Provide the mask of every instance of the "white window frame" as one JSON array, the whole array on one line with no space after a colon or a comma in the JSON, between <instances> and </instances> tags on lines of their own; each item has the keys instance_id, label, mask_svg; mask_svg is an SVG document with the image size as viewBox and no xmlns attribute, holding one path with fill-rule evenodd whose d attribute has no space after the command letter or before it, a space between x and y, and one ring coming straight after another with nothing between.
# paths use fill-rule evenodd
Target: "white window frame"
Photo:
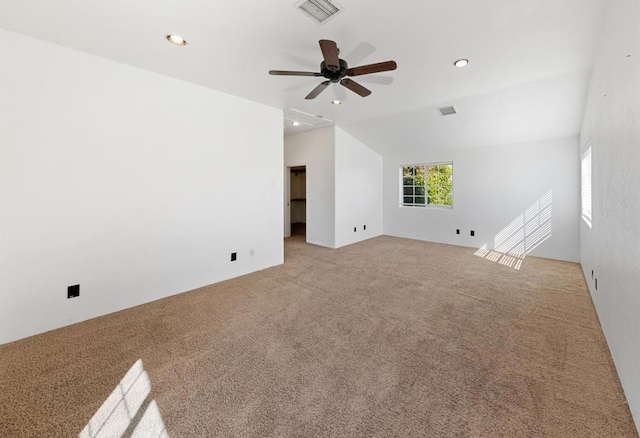
<instances>
[{"instance_id":1,"label":"white window frame","mask_svg":"<svg viewBox=\"0 0 640 438\"><path fill-rule=\"evenodd\" d=\"M447 161L443 162L417 163L405 164L401 164L399 168L399 206L406 208L420 208L441 209L452 210L455 204L455 186L454 182L455 176L454 165L453 161ZM452 205L428 204L428 175L426 169L430 166L438 166L440 165L447 165L451 166L452 174L451 173L452 183L452 191L451 195L452 199ZM404 203L404 190L403 171L404 167L425 167L425 179L427 182L425 185L425 204L408 204Z\"/></svg>"},{"instance_id":2,"label":"white window frame","mask_svg":"<svg viewBox=\"0 0 640 438\"><path fill-rule=\"evenodd\" d=\"M589 141L582 150L580 155L581 165L581 217L590 228L592 227L592 207L593 203L592 184L592 142Z\"/></svg>"}]
</instances>

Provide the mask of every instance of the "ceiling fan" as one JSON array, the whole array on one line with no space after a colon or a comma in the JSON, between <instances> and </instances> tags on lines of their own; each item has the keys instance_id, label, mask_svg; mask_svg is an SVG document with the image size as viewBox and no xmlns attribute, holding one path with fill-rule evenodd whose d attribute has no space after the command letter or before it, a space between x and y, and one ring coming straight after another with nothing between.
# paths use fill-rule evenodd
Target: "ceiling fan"
<instances>
[{"instance_id":1,"label":"ceiling fan","mask_svg":"<svg viewBox=\"0 0 640 438\"><path fill-rule=\"evenodd\" d=\"M323 77L328 79L321 83L306 96L305 99L314 99L332 83L338 83L350 90L363 97L369 96L372 92L349 77L351 77L394 70L398 67L395 61L389 61L349 68L348 63L344 60L339 58L339 50L336 43L330 40L320 40L319 43L324 59L320 66L320 72L311 72L291 71L273 70L269 71L269 75L298 76L304 76Z\"/></svg>"}]
</instances>

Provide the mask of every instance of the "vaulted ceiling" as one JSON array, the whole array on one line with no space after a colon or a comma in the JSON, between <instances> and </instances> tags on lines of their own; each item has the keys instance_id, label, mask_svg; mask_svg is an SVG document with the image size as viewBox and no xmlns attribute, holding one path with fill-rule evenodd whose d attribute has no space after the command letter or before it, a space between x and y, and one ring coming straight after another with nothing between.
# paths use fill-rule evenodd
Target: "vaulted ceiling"
<instances>
[{"instance_id":1,"label":"vaulted ceiling","mask_svg":"<svg viewBox=\"0 0 640 438\"><path fill-rule=\"evenodd\" d=\"M106 2L79 0L24 0L0 2L0 27L283 109L292 108L331 120L381 153L392 148L449 148L523 142L579 134L592 58L604 17L607 0L410 0L386 1L338 0L343 10L321 26L299 11L294 0L245 0L224 2L217 0L113 0ZM394 71L356 79L374 92L366 99L333 85L315 100L303 99L321 80L307 77L278 77L267 75L270 69L318 71L322 57L318 43L321 38L334 40L351 66L395 59L399 67ZM181 34L189 43L183 47L167 43L166 34ZM459 114L443 118L436 108L454 104ZM471 60L466 68L456 68L451 64L460 57ZM285 133L294 133L305 127L286 126ZM345 101L340 106L330 104L337 97Z\"/></svg>"}]
</instances>

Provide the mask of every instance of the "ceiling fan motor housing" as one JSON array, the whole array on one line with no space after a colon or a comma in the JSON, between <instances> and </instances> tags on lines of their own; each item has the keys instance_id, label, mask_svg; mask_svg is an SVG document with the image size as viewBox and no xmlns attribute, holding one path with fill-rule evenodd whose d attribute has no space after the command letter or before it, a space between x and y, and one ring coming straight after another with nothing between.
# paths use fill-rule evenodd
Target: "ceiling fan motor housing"
<instances>
[{"instance_id":1,"label":"ceiling fan motor housing","mask_svg":"<svg viewBox=\"0 0 640 438\"><path fill-rule=\"evenodd\" d=\"M325 61L321 62L320 69L322 75L329 80L334 83L338 83L341 79L347 75L348 64L344 59L339 59L340 68L337 70L327 66Z\"/></svg>"}]
</instances>

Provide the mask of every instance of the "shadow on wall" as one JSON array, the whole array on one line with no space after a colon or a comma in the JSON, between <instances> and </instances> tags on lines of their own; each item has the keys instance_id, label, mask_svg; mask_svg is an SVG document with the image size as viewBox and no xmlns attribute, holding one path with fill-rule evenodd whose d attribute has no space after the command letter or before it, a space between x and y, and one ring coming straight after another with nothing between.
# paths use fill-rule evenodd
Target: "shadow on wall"
<instances>
[{"instance_id":1,"label":"shadow on wall","mask_svg":"<svg viewBox=\"0 0 640 438\"><path fill-rule=\"evenodd\" d=\"M508 225L495 235L492 248L488 249L489 244L485 244L476 251L475 255L485 259L517 270L521 268L524 259L527 255L551 236L552 232L552 190L549 190L519 215Z\"/></svg>"},{"instance_id":2,"label":"shadow on wall","mask_svg":"<svg viewBox=\"0 0 640 438\"><path fill-rule=\"evenodd\" d=\"M169 438L162 420L160 412L155 400L147 401L146 399L151 390L151 383L140 358L126 374L107 399L80 433L79 438L115 437L160 438Z\"/></svg>"}]
</instances>

